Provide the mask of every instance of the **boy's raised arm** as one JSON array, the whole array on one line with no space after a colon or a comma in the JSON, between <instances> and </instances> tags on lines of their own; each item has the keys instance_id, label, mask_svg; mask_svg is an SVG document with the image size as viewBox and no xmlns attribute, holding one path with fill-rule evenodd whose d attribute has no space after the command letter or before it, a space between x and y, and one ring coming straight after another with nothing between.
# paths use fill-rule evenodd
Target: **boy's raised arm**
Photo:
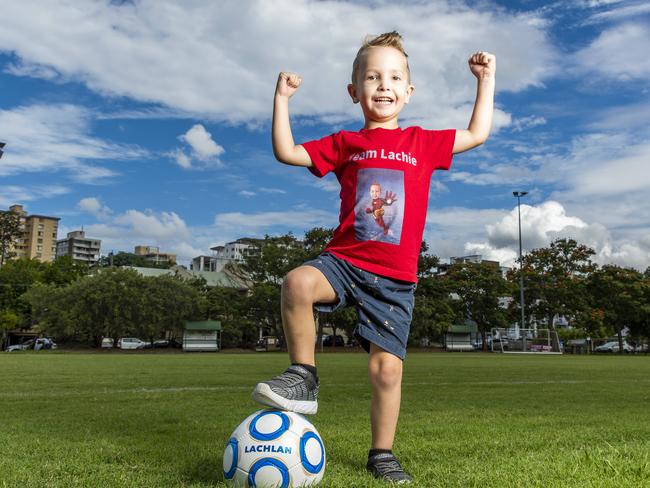
<instances>
[{"instance_id":1,"label":"boy's raised arm","mask_svg":"<svg viewBox=\"0 0 650 488\"><path fill-rule=\"evenodd\" d=\"M277 160L283 163L292 165L308 167L312 167L312 161L307 152L302 145L295 145L291 129L288 106L290 97L296 92L302 81L302 80L297 74L280 72L275 92L272 128L272 142L274 154Z\"/></svg>"},{"instance_id":2,"label":"boy's raised arm","mask_svg":"<svg viewBox=\"0 0 650 488\"><path fill-rule=\"evenodd\" d=\"M467 130L457 130L453 150L454 154L468 150L480 145L486 141L490 133L492 124L493 113L495 82L496 60L494 55L484 52L479 52L472 55L468 61L471 72L477 77L477 95L472 115Z\"/></svg>"}]
</instances>

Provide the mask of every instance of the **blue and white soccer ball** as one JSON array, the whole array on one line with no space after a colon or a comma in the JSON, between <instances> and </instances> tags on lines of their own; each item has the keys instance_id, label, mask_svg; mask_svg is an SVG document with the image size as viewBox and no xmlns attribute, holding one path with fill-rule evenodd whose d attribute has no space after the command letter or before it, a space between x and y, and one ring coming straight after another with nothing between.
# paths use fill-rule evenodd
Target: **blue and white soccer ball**
<instances>
[{"instance_id":1,"label":"blue and white soccer ball","mask_svg":"<svg viewBox=\"0 0 650 488\"><path fill-rule=\"evenodd\" d=\"M299 414L280 410L260 410L247 417L233 432L224 451L223 462L224 478L237 486L256 487L276 487L287 488L313 485L320 482L324 473L326 462L325 450L320 435L312 424L303 416Z\"/></svg>"}]
</instances>

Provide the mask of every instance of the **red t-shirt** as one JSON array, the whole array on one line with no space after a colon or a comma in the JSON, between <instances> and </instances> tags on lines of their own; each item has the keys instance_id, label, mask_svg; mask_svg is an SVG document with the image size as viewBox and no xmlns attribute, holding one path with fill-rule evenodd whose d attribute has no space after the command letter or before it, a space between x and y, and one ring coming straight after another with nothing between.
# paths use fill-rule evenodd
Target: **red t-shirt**
<instances>
[{"instance_id":1,"label":"red t-shirt","mask_svg":"<svg viewBox=\"0 0 650 488\"><path fill-rule=\"evenodd\" d=\"M431 175L435 169L450 169L456 130L430 131L415 126L404 129L363 129L358 132L343 131L303 145L312 160L311 172L320 178L333 170L341 186L339 225L325 250L366 271L404 281L417 282L417 266L426 216Z\"/></svg>"}]
</instances>

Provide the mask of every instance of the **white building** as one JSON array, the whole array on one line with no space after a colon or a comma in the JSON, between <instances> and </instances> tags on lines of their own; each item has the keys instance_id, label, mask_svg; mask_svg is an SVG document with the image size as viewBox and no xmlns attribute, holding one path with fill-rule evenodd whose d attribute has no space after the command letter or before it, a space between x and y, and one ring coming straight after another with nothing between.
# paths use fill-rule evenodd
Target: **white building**
<instances>
[{"instance_id":1,"label":"white building","mask_svg":"<svg viewBox=\"0 0 650 488\"><path fill-rule=\"evenodd\" d=\"M231 262L243 263L246 257L250 255L259 253L261 240L252 238L240 238L235 241L229 242L222 246L217 246L210 248L213 252L213 256L201 256L195 257L192 261L191 269L197 271L207 271L218 272L223 270L226 265Z\"/></svg>"},{"instance_id":2,"label":"white building","mask_svg":"<svg viewBox=\"0 0 650 488\"><path fill-rule=\"evenodd\" d=\"M100 254L101 240L84 236L86 235L83 230L68 232L66 239L57 240L56 245L56 256L71 256L73 260L86 263L91 266L97 264Z\"/></svg>"}]
</instances>

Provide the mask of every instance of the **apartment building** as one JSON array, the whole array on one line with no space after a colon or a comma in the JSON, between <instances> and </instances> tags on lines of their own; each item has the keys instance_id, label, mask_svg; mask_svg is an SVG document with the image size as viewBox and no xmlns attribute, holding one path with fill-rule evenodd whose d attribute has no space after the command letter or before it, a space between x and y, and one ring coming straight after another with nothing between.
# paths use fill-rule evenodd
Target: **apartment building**
<instances>
[{"instance_id":1,"label":"apartment building","mask_svg":"<svg viewBox=\"0 0 650 488\"><path fill-rule=\"evenodd\" d=\"M154 246L144 246L135 246L134 252L137 256L141 256L153 264L159 265L160 264L169 264L176 265L176 254L173 254L160 252L159 248Z\"/></svg>"},{"instance_id":2,"label":"apartment building","mask_svg":"<svg viewBox=\"0 0 650 488\"><path fill-rule=\"evenodd\" d=\"M22 205L14 205L10 207L8 212L18 215L23 229L23 235L15 241L10 251L15 253L17 258L34 258L44 262L49 262L54 261L56 254L56 248L58 225L60 218L42 215L29 215L24 209Z\"/></svg>"},{"instance_id":3,"label":"apartment building","mask_svg":"<svg viewBox=\"0 0 650 488\"><path fill-rule=\"evenodd\" d=\"M99 259L100 255L101 240L88 237L86 237L84 230L79 230L68 233L66 239L58 240L56 244L56 253L57 257L62 256L70 256L73 260L86 263L90 266L96 265Z\"/></svg>"}]
</instances>

